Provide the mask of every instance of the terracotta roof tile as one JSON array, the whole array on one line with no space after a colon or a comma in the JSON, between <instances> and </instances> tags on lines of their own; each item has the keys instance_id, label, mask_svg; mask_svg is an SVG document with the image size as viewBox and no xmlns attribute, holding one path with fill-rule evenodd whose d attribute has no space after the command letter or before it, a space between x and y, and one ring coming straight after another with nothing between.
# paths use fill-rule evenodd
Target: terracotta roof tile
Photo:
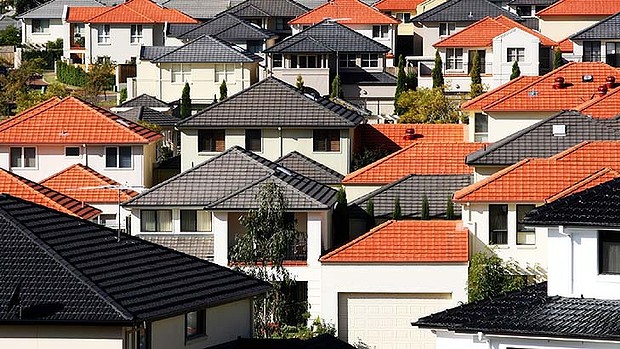
<instances>
[{"instance_id":1,"label":"terracotta roof tile","mask_svg":"<svg viewBox=\"0 0 620 349\"><path fill-rule=\"evenodd\" d=\"M383 11L392 11L401 10L412 11L415 13L417 6L425 0L382 0L377 3L373 6L376 8Z\"/></svg>"},{"instance_id":2,"label":"terracotta roof tile","mask_svg":"<svg viewBox=\"0 0 620 349\"><path fill-rule=\"evenodd\" d=\"M554 4L538 12L537 16L541 17L554 16L609 16L614 14L620 12L620 2L613 0L560 0Z\"/></svg>"},{"instance_id":3,"label":"terracotta roof tile","mask_svg":"<svg viewBox=\"0 0 620 349\"><path fill-rule=\"evenodd\" d=\"M567 38L559 42L559 47L562 53L573 53L574 49L574 43L569 39L571 38Z\"/></svg>"},{"instance_id":4,"label":"terracotta roof tile","mask_svg":"<svg viewBox=\"0 0 620 349\"><path fill-rule=\"evenodd\" d=\"M101 211L83 202L40 184L32 181L3 169L0 169L0 193L9 194L34 203L42 205L55 210L85 219L90 219L99 215Z\"/></svg>"},{"instance_id":5,"label":"terracotta roof tile","mask_svg":"<svg viewBox=\"0 0 620 349\"><path fill-rule=\"evenodd\" d=\"M134 123L108 111L73 97L68 97L63 99L53 98L4 121L0 125L0 143L23 144L148 144L161 138L160 134Z\"/></svg>"},{"instance_id":6,"label":"terracotta roof tile","mask_svg":"<svg viewBox=\"0 0 620 349\"><path fill-rule=\"evenodd\" d=\"M384 149L391 152L399 150L415 142L429 142L433 143L440 142L464 142L465 124L363 124L358 126L357 130L361 149ZM408 139L406 136L408 129L414 129L414 139Z\"/></svg>"},{"instance_id":7,"label":"terracotta roof tile","mask_svg":"<svg viewBox=\"0 0 620 349\"><path fill-rule=\"evenodd\" d=\"M620 88L616 88L603 96L596 97L576 107L575 110L594 118L608 119L617 117L620 113Z\"/></svg>"},{"instance_id":8,"label":"terracotta roof tile","mask_svg":"<svg viewBox=\"0 0 620 349\"><path fill-rule=\"evenodd\" d=\"M539 78L538 76L521 76L508 82L473 99L462 104L461 107L462 110L480 111L484 107L510 94L523 88Z\"/></svg>"},{"instance_id":9,"label":"terracotta roof tile","mask_svg":"<svg viewBox=\"0 0 620 349\"><path fill-rule=\"evenodd\" d=\"M121 184L82 164L76 164L55 174L40 182L41 184L58 191L66 193L77 199L87 203L119 203L118 190L113 187ZM132 190L121 190L120 202L123 202L139 194ZM112 188L96 188L107 186Z\"/></svg>"},{"instance_id":10,"label":"terracotta roof tile","mask_svg":"<svg viewBox=\"0 0 620 349\"><path fill-rule=\"evenodd\" d=\"M468 167L465 163L465 156L483 147L485 143L446 142L444 143L414 143L386 157L353 172L347 175L343 180L342 184L385 184L393 182L407 175L414 174L473 174L473 168Z\"/></svg>"},{"instance_id":11,"label":"terracotta roof tile","mask_svg":"<svg viewBox=\"0 0 620 349\"><path fill-rule=\"evenodd\" d=\"M397 24L401 21L382 13L378 10L367 5L361 1L357 0L332 0L290 21L289 24L294 25L310 25L318 23L327 18L331 18L344 25L351 24Z\"/></svg>"},{"instance_id":12,"label":"terracotta roof tile","mask_svg":"<svg viewBox=\"0 0 620 349\"><path fill-rule=\"evenodd\" d=\"M462 221L432 220L428 221L420 220L410 220L398 221L390 220L374 228L365 234L352 241L321 257L320 261L324 263L424 263L466 263L468 259L468 230L462 226Z\"/></svg>"},{"instance_id":13,"label":"terracotta roof tile","mask_svg":"<svg viewBox=\"0 0 620 349\"><path fill-rule=\"evenodd\" d=\"M187 15L175 9L164 8L149 0L129 0L129 1L110 7L89 8L79 7L69 7L67 18L67 22L92 23L130 23L134 24L139 23L198 23L198 21Z\"/></svg>"}]
</instances>

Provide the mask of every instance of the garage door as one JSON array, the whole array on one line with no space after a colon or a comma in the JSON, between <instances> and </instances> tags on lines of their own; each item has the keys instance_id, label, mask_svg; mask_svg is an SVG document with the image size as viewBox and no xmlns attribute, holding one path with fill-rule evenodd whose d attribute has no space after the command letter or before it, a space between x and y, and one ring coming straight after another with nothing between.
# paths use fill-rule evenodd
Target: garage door
<instances>
[{"instance_id":1,"label":"garage door","mask_svg":"<svg viewBox=\"0 0 620 349\"><path fill-rule=\"evenodd\" d=\"M363 343L369 348L378 349L435 349L435 336L429 329L421 329L411 326L411 322L419 318L451 307L451 297L450 293L430 294L396 294L340 293L339 297L338 334L339 338L352 344Z\"/></svg>"}]
</instances>

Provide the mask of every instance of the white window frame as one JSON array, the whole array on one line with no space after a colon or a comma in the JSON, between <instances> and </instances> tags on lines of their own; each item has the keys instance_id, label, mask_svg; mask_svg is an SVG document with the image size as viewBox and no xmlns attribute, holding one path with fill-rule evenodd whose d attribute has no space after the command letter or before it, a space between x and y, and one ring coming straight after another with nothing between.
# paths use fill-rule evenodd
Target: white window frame
<instances>
[{"instance_id":1,"label":"white window frame","mask_svg":"<svg viewBox=\"0 0 620 349\"><path fill-rule=\"evenodd\" d=\"M439 24L439 35L440 37L449 36L455 33L456 31L456 23L454 22L442 22L440 23Z\"/></svg>"},{"instance_id":2,"label":"white window frame","mask_svg":"<svg viewBox=\"0 0 620 349\"><path fill-rule=\"evenodd\" d=\"M394 12L394 17L395 17L405 23L409 22L409 21L411 17L411 13L407 12L396 12L395 14Z\"/></svg>"},{"instance_id":3,"label":"white window frame","mask_svg":"<svg viewBox=\"0 0 620 349\"><path fill-rule=\"evenodd\" d=\"M212 228L212 212L200 209L179 209L179 227L180 233L211 233L213 229ZM195 212L194 220L195 218L195 229L184 229L183 225L183 213L185 212L190 213Z\"/></svg>"},{"instance_id":4,"label":"white window frame","mask_svg":"<svg viewBox=\"0 0 620 349\"><path fill-rule=\"evenodd\" d=\"M474 141L477 142L487 142L488 140L488 122L489 118L487 114L481 113L475 113L474 116ZM486 131L478 130L477 128L479 120L479 118L485 118L486 120Z\"/></svg>"},{"instance_id":5,"label":"white window frame","mask_svg":"<svg viewBox=\"0 0 620 349\"><path fill-rule=\"evenodd\" d=\"M140 211L140 232L145 233L172 233L174 230L174 222L173 213L171 209L145 209ZM153 230L144 229L146 225L144 214L146 212L155 212L154 217L155 219L154 224L155 226ZM162 222L160 215L164 213L168 215L170 219L166 221L168 228L167 230L162 230L161 222Z\"/></svg>"},{"instance_id":6,"label":"white window frame","mask_svg":"<svg viewBox=\"0 0 620 349\"><path fill-rule=\"evenodd\" d=\"M507 48L507 62L514 62L516 57L516 62L524 62L525 60L525 48L519 47L509 47L511 48Z\"/></svg>"},{"instance_id":7,"label":"white window frame","mask_svg":"<svg viewBox=\"0 0 620 349\"><path fill-rule=\"evenodd\" d=\"M171 76L171 83L182 84L191 82L191 64L185 63L173 63L170 68Z\"/></svg>"},{"instance_id":8,"label":"white window frame","mask_svg":"<svg viewBox=\"0 0 620 349\"><path fill-rule=\"evenodd\" d=\"M389 36L389 25L373 25L372 32L372 37L375 38L388 38ZM375 29L378 28L377 33L375 33Z\"/></svg>"},{"instance_id":9,"label":"white window frame","mask_svg":"<svg viewBox=\"0 0 620 349\"><path fill-rule=\"evenodd\" d=\"M139 24L135 25L131 25L130 30L130 43L133 44L139 44L143 43L143 25Z\"/></svg>"},{"instance_id":10,"label":"white window frame","mask_svg":"<svg viewBox=\"0 0 620 349\"><path fill-rule=\"evenodd\" d=\"M352 53L346 54L347 53L343 54L340 54L338 58L338 63L340 68L351 68L358 67L357 59L357 55Z\"/></svg>"},{"instance_id":11,"label":"white window frame","mask_svg":"<svg viewBox=\"0 0 620 349\"><path fill-rule=\"evenodd\" d=\"M32 23L32 33L35 34L49 34L50 32L50 20L48 19L33 19L31 23ZM35 26L35 21L38 21L39 25Z\"/></svg>"},{"instance_id":12,"label":"white window frame","mask_svg":"<svg viewBox=\"0 0 620 349\"><path fill-rule=\"evenodd\" d=\"M284 60L285 62L284 55L282 54L273 54L272 59L272 64L273 68L284 68ZM278 62L278 64L275 63ZM277 57L278 59L275 58Z\"/></svg>"},{"instance_id":13,"label":"white window frame","mask_svg":"<svg viewBox=\"0 0 620 349\"><path fill-rule=\"evenodd\" d=\"M115 169L124 170L133 169L133 163L134 165L133 156L133 147L131 146L106 146L104 149L104 164L106 169ZM129 148L130 150L130 159L131 163L129 167L120 167L120 148ZM116 162L115 166L108 166L107 160L108 154L108 149L112 149L115 148L116 150Z\"/></svg>"},{"instance_id":14,"label":"white window frame","mask_svg":"<svg viewBox=\"0 0 620 349\"><path fill-rule=\"evenodd\" d=\"M31 146L11 146L9 149L9 164L11 169L38 169L38 156L37 158L38 151L37 147ZM34 166L25 166L26 162L25 155L25 149L34 149ZM20 158L21 166L12 166L13 162L12 151L14 149L20 149Z\"/></svg>"},{"instance_id":15,"label":"white window frame","mask_svg":"<svg viewBox=\"0 0 620 349\"><path fill-rule=\"evenodd\" d=\"M319 69L323 68L323 55L313 55L301 54L299 55L293 55L289 56L290 64L290 68L301 69ZM316 63L314 67L310 67L308 62L310 61L308 57L314 57ZM300 62L305 61L305 67L300 67ZM293 63L293 59L295 60Z\"/></svg>"},{"instance_id":16,"label":"white window frame","mask_svg":"<svg viewBox=\"0 0 620 349\"><path fill-rule=\"evenodd\" d=\"M79 146L65 146L65 149L64 154L65 158L77 158L81 157L81 147ZM67 155L67 149L69 149L70 148L77 148L78 150L78 155Z\"/></svg>"},{"instance_id":17,"label":"white window frame","mask_svg":"<svg viewBox=\"0 0 620 349\"><path fill-rule=\"evenodd\" d=\"M228 85L235 82L235 73L236 67L234 63L223 63L221 64L215 64L215 82L221 83L224 79Z\"/></svg>"},{"instance_id":18,"label":"white window frame","mask_svg":"<svg viewBox=\"0 0 620 349\"><path fill-rule=\"evenodd\" d=\"M464 72L464 52L463 48L446 48L446 61L445 65L446 67L446 71L451 71ZM459 66L460 63L460 68Z\"/></svg>"},{"instance_id":19,"label":"white window frame","mask_svg":"<svg viewBox=\"0 0 620 349\"><path fill-rule=\"evenodd\" d=\"M379 55L377 54L361 54L361 64L360 66L364 68L370 68L379 67Z\"/></svg>"},{"instance_id":20,"label":"white window frame","mask_svg":"<svg viewBox=\"0 0 620 349\"><path fill-rule=\"evenodd\" d=\"M111 29L109 24L104 24L99 26L98 26L97 30L98 30L97 36L97 40L98 44L108 45L111 44L111 37L110 35Z\"/></svg>"}]
</instances>

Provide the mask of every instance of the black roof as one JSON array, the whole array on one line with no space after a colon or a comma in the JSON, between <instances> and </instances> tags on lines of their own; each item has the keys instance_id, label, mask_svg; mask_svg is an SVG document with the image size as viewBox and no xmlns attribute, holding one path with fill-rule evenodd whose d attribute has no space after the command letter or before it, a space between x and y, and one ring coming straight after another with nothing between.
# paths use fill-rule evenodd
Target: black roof
<instances>
[{"instance_id":1,"label":"black roof","mask_svg":"<svg viewBox=\"0 0 620 349\"><path fill-rule=\"evenodd\" d=\"M268 30L262 28L239 17L229 13L224 13L204 23L197 25L185 25L179 29L172 27L169 30L170 35L175 32L174 36L183 40L192 40L204 35L211 35L223 40L231 41L252 40L265 40L277 37L277 35Z\"/></svg>"},{"instance_id":2,"label":"black roof","mask_svg":"<svg viewBox=\"0 0 620 349\"><path fill-rule=\"evenodd\" d=\"M275 161L275 163L279 164L287 168L312 179L320 183L329 185L334 184L340 184L344 176L336 171L296 151L287 154Z\"/></svg>"},{"instance_id":3,"label":"black roof","mask_svg":"<svg viewBox=\"0 0 620 349\"><path fill-rule=\"evenodd\" d=\"M496 17L502 15L514 19L521 19L517 15L502 8L486 0L448 0L448 1L426 11L412 18L409 22L475 22L486 17Z\"/></svg>"},{"instance_id":4,"label":"black roof","mask_svg":"<svg viewBox=\"0 0 620 349\"><path fill-rule=\"evenodd\" d=\"M572 40L581 40L604 39L620 39L620 12L604 19L599 22L580 31L574 34L569 38Z\"/></svg>"},{"instance_id":5,"label":"black roof","mask_svg":"<svg viewBox=\"0 0 620 349\"><path fill-rule=\"evenodd\" d=\"M328 21L322 21L294 35L287 38L273 46L263 51L267 53L372 53L385 53L391 50L390 48L343 25L336 22Z\"/></svg>"},{"instance_id":6,"label":"black roof","mask_svg":"<svg viewBox=\"0 0 620 349\"><path fill-rule=\"evenodd\" d=\"M309 9L301 4L291 0L281 0L277 1L269 0L247 0L225 11L227 13L231 13L243 18L281 17L286 18L294 18L303 14L309 11Z\"/></svg>"},{"instance_id":7,"label":"black roof","mask_svg":"<svg viewBox=\"0 0 620 349\"><path fill-rule=\"evenodd\" d=\"M500 166L511 165L526 158L544 158L552 156L584 141L605 140L620 140L620 130L616 129L620 126L620 121L594 119L575 111L564 111L519 131L505 138L483 148L467 156L465 161L469 165L489 165ZM553 125L566 125L566 136L553 136Z\"/></svg>"},{"instance_id":8,"label":"black roof","mask_svg":"<svg viewBox=\"0 0 620 349\"><path fill-rule=\"evenodd\" d=\"M562 225L585 226L620 227L620 177L580 192L557 200L534 209L525 217L524 222L539 225Z\"/></svg>"},{"instance_id":9,"label":"black roof","mask_svg":"<svg viewBox=\"0 0 620 349\"><path fill-rule=\"evenodd\" d=\"M367 85L397 85L397 78L393 75L386 72L369 72L359 68L359 70L356 69L352 71L350 70L341 70L340 75L342 80L342 84Z\"/></svg>"},{"instance_id":10,"label":"black roof","mask_svg":"<svg viewBox=\"0 0 620 349\"><path fill-rule=\"evenodd\" d=\"M179 122L178 126L183 128L228 127L294 127L317 128L353 128L362 122L364 118L356 112L332 101L327 98L315 98L301 92L296 88L284 82L273 77L269 77L222 101L210 106L196 114Z\"/></svg>"},{"instance_id":11,"label":"black roof","mask_svg":"<svg viewBox=\"0 0 620 349\"><path fill-rule=\"evenodd\" d=\"M262 58L240 47L213 36L203 35L181 46L152 49L146 47L142 47L140 59L147 60L156 63L218 63L222 62L231 63L245 63L260 62Z\"/></svg>"},{"instance_id":12,"label":"black roof","mask_svg":"<svg viewBox=\"0 0 620 349\"><path fill-rule=\"evenodd\" d=\"M215 264L124 234L117 242L117 231L2 193L0 200L0 258L2 265L0 272L0 323L111 323L132 323L178 315L192 310L231 302L264 293L269 287L264 282ZM18 295L22 306L21 320L18 307L10 307L11 299Z\"/></svg>"},{"instance_id":13,"label":"black roof","mask_svg":"<svg viewBox=\"0 0 620 349\"><path fill-rule=\"evenodd\" d=\"M141 106L139 107L135 107L126 111L117 112L118 115L124 118L137 123L141 121L147 122L147 123L159 126L174 126L180 119L167 113L162 112L146 107Z\"/></svg>"},{"instance_id":14,"label":"black roof","mask_svg":"<svg viewBox=\"0 0 620 349\"><path fill-rule=\"evenodd\" d=\"M494 299L480 301L464 305L418 319L413 325L423 328L437 328L446 329L457 332L528 336L620 341L620 300L613 300L582 298L572 298L547 295L547 283L545 282Z\"/></svg>"},{"instance_id":15,"label":"black roof","mask_svg":"<svg viewBox=\"0 0 620 349\"><path fill-rule=\"evenodd\" d=\"M226 10L231 6L239 4L242 0L168 0L160 3L167 8L171 8L176 9L196 19L206 19L215 17L219 13Z\"/></svg>"},{"instance_id":16,"label":"black roof","mask_svg":"<svg viewBox=\"0 0 620 349\"><path fill-rule=\"evenodd\" d=\"M146 94L142 94L138 96L124 102L118 105L118 107L138 107L163 108L170 108L170 104L163 101L155 97Z\"/></svg>"}]
</instances>

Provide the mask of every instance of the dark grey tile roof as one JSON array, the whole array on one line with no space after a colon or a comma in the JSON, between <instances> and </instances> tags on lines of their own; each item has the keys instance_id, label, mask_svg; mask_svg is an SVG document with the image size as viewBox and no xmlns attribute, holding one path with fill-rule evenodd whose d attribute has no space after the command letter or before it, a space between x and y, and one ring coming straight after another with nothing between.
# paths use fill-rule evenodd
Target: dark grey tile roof
<instances>
[{"instance_id":1,"label":"dark grey tile roof","mask_svg":"<svg viewBox=\"0 0 620 349\"><path fill-rule=\"evenodd\" d=\"M302 93L294 87L275 78L271 77L259 82L221 102L217 103L190 117L181 121L177 126L185 128L218 127L295 127L318 128L353 128L363 121L363 117L357 113L325 98L315 99Z\"/></svg>"},{"instance_id":2,"label":"dark grey tile roof","mask_svg":"<svg viewBox=\"0 0 620 349\"><path fill-rule=\"evenodd\" d=\"M20 31L21 31L21 26L20 22L12 18L5 15L0 16L0 30L3 30L10 26L14 26L15 27Z\"/></svg>"},{"instance_id":3,"label":"dark grey tile roof","mask_svg":"<svg viewBox=\"0 0 620 349\"><path fill-rule=\"evenodd\" d=\"M337 52L344 53L383 53L388 52L390 48L347 27L338 23L329 21L323 21L312 26L292 36L265 50L266 53L333 53Z\"/></svg>"},{"instance_id":4,"label":"dark grey tile roof","mask_svg":"<svg viewBox=\"0 0 620 349\"><path fill-rule=\"evenodd\" d=\"M448 1L418 15L411 19L411 22L475 22L486 17L496 17L502 15L514 19L521 19L517 15L502 8L486 0L448 0Z\"/></svg>"},{"instance_id":5,"label":"dark grey tile roof","mask_svg":"<svg viewBox=\"0 0 620 349\"><path fill-rule=\"evenodd\" d=\"M214 257L214 249L213 234L196 235L183 235L161 234L140 234L137 236L144 240L173 249L174 250L205 260L212 261Z\"/></svg>"},{"instance_id":6,"label":"dark grey tile roof","mask_svg":"<svg viewBox=\"0 0 620 349\"><path fill-rule=\"evenodd\" d=\"M393 216L394 203L397 196L399 198L402 214L404 218L421 218L421 212L423 196L426 195L429 202L429 212L431 217L445 217L446 213L447 201L457 191L471 184L473 179L471 175L408 175L400 180L380 188L354 201L351 205L354 211L358 208L365 210L369 200L372 199L374 204L374 213L376 218L389 218ZM460 206L455 204L454 212L457 217L461 214Z\"/></svg>"},{"instance_id":7,"label":"dark grey tile roof","mask_svg":"<svg viewBox=\"0 0 620 349\"><path fill-rule=\"evenodd\" d=\"M119 116L137 123L137 122L142 121L155 125L160 126L174 126L180 119L169 114L165 113L152 109L148 107L135 107L129 110L121 112L116 112Z\"/></svg>"},{"instance_id":8,"label":"dark grey tile roof","mask_svg":"<svg viewBox=\"0 0 620 349\"><path fill-rule=\"evenodd\" d=\"M572 40L581 40L604 39L620 39L620 13L605 18L599 22L580 31L576 33L569 38Z\"/></svg>"},{"instance_id":9,"label":"dark grey tile roof","mask_svg":"<svg viewBox=\"0 0 620 349\"><path fill-rule=\"evenodd\" d=\"M341 71L340 74L343 84L366 85L397 85L397 78L394 76L386 72L368 72L360 68L359 71Z\"/></svg>"},{"instance_id":10,"label":"dark grey tile roof","mask_svg":"<svg viewBox=\"0 0 620 349\"><path fill-rule=\"evenodd\" d=\"M307 12L309 9L297 2L290 0L281 0L277 1L271 0L247 0L235 6L234 6L224 12L235 14L240 17L246 18L269 17L277 17L294 18Z\"/></svg>"},{"instance_id":11,"label":"dark grey tile roof","mask_svg":"<svg viewBox=\"0 0 620 349\"><path fill-rule=\"evenodd\" d=\"M117 232L86 220L79 219L27 201L3 194L0 198L0 257L2 264L0 271L0 323L40 322L48 324L57 322L86 324L103 323L117 324L131 323L183 314L188 311L235 301L263 293L269 288L265 283L227 268L124 234L117 242ZM16 288L20 289L19 294L23 311L21 320L17 306L10 310L8 305Z\"/></svg>"},{"instance_id":12,"label":"dark grey tile roof","mask_svg":"<svg viewBox=\"0 0 620 349\"><path fill-rule=\"evenodd\" d=\"M583 191L557 200L536 208L529 213L523 221L534 224L551 225L597 226L612 227L620 227L620 177Z\"/></svg>"},{"instance_id":13,"label":"dark grey tile roof","mask_svg":"<svg viewBox=\"0 0 620 349\"><path fill-rule=\"evenodd\" d=\"M287 154L274 162L280 165L312 179L320 183L329 185L340 184L344 176L336 171L296 151Z\"/></svg>"},{"instance_id":14,"label":"dark grey tile roof","mask_svg":"<svg viewBox=\"0 0 620 349\"><path fill-rule=\"evenodd\" d=\"M94 0L51 0L40 5L30 10L16 16L16 18L33 19L62 19L64 8L65 6L82 7L97 7L106 6L102 2Z\"/></svg>"},{"instance_id":15,"label":"dark grey tile roof","mask_svg":"<svg viewBox=\"0 0 620 349\"><path fill-rule=\"evenodd\" d=\"M209 19L214 17L219 13L226 10L232 6L234 6L242 2L242 0L169 0L163 2L162 5L168 8L176 9L196 19Z\"/></svg>"},{"instance_id":16,"label":"dark grey tile roof","mask_svg":"<svg viewBox=\"0 0 620 349\"><path fill-rule=\"evenodd\" d=\"M175 36L180 39L185 40L192 40L204 35L210 35L220 39L229 41L252 40L265 40L277 37L277 35L256 25L229 13L224 13L204 23L189 29Z\"/></svg>"},{"instance_id":17,"label":"dark grey tile roof","mask_svg":"<svg viewBox=\"0 0 620 349\"><path fill-rule=\"evenodd\" d=\"M161 108L169 108L170 106L169 104L155 97L146 94L142 94L118 105L118 107L140 107Z\"/></svg>"},{"instance_id":18,"label":"dark grey tile roof","mask_svg":"<svg viewBox=\"0 0 620 349\"><path fill-rule=\"evenodd\" d=\"M166 36L173 37L177 38L181 35L185 33L202 25L202 23L170 23L171 24L168 24Z\"/></svg>"},{"instance_id":19,"label":"dark grey tile roof","mask_svg":"<svg viewBox=\"0 0 620 349\"><path fill-rule=\"evenodd\" d=\"M510 293L502 297L467 304L425 317L419 319L412 325L424 328L433 328L446 329L457 332L527 336L598 340L620 340L620 300L613 300L582 298L572 298L547 295L547 282L525 288L521 292Z\"/></svg>"},{"instance_id":20,"label":"dark grey tile roof","mask_svg":"<svg viewBox=\"0 0 620 349\"><path fill-rule=\"evenodd\" d=\"M256 195L262 184L270 181L274 182L282 187L290 209L295 210L305 209L318 210L328 210L335 202L335 190L239 147L233 147L224 152L154 187L127 201L124 205L131 207L142 206L164 206L168 207L185 206L201 206L211 210L245 210L257 208Z\"/></svg>"},{"instance_id":21,"label":"dark grey tile roof","mask_svg":"<svg viewBox=\"0 0 620 349\"><path fill-rule=\"evenodd\" d=\"M140 60L152 60L172 51L178 47L172 46L142 46L140 52Z\"/></svg>"},{"instance_id":22,"label":"dark grey tile roof","mask_svg":"<svg viewBox=\"0 0 620 349\"><path fill-rule=\"evenodd\" d=\"M559 0L513 0L508 3L509 6L526 5L544 6L548 6L554 3Z\"/></svg>"},{"instance_id":23,"label":"dark grey tile roof","mask_svg":"<svg viewBox=\"0 0 620 349\"><path fill-rule=\"evenodd\" d=\"M150 60L155 63L217 63L221 62L232 63L248 63L261 61L263 59L258 56L237 46L212 36L202 36L178 47L174 47L172 50Z\"/></svg>"},{"instance_id":24,"label":"dark grey tile roof","mask_svg":"<svg viewBox=\"0 0 620 349\"><path fill-rule=\"evenodd\" d=\"M544 158L552 156L581 142L591 140L620 140L620 131L616 129L620 125L620 121L611 120L607 121L594 119L574 111L563 111L549 118L530 126L467 156L465 161L469 165L511 165L526 158ZM554 136L552 130L554 125L566 125L566 136Z\"/></svg>"}]
</instances>

